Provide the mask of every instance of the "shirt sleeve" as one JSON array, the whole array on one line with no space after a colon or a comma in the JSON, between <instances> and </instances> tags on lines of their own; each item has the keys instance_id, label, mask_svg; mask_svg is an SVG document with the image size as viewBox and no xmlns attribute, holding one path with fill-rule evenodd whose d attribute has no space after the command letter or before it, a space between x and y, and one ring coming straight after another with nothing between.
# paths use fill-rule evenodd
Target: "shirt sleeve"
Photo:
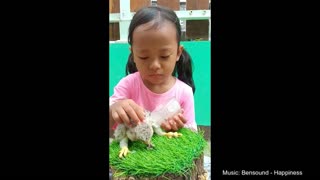
<instances>
[{"instance_id":1,"label":"shirt sleeve","mask_svg":"<svg viewBox=\"0 0 320 180\"><path fill-rule=\"evenodd\" d=\"M183 92L183 93L181 97L181 106L184 111L184 113L183 114L186 119L186 122L184 127L191 129L195 131L197 131L197 125L195 119L194 99L193 92L192 93L192 88L191 87L187 89Z\"/></svg>"},{"instance_id":2,"label":"shirt sleeve","mask_svg":"<svg viewBox=\"0 0 320 180\"><path fill-rule=\"evenodd\" d=\"M127 99L131 98L130 97L130 81L127 75L127 77L122 78L119 82L114 88L114 92L112 96L109 97L109 106L110 106L116 102L120 100Z\"/></svg>"}]
</instances>

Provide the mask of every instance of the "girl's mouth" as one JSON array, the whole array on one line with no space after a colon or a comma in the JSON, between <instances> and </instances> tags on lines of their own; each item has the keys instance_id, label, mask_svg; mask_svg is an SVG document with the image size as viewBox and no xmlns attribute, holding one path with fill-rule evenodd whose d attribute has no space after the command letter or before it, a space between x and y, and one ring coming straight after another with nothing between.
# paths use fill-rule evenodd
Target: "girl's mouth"
<instances>
[{"instance_id":1,"label":"girl's mouth","mask_svg":"<svg viewBox=\"0 0 320 180\"><path fill-rule=\"evenodd\" d=\"M159 74L152 74L148 76L152 77L161 77L163 75Z\"/></svg>"}]
</instances>

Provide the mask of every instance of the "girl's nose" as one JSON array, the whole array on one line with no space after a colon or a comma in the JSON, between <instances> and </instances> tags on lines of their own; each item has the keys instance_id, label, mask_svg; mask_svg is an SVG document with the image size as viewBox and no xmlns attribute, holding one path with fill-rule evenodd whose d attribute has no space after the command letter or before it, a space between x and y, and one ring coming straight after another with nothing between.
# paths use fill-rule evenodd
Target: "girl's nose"
<instances>
[{"instance_id":1,"label":"girl's nose","mask_svg":"<svg viewBox=\"0 0 320 180\"><path fill-rule=\"evenodd\" d=\"M161 66L158 60L156 60L152 61L152 63L150 65L150 69L155 70L160 68Z\"/></svg>"}]
</instances>

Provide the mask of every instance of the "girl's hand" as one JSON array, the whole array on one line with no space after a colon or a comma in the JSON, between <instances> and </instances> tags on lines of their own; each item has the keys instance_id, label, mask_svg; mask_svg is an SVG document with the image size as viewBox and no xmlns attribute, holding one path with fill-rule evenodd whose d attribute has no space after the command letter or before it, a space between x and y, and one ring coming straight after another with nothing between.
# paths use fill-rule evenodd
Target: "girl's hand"
<instances>
[{"instance_id":1,"label":"girl's hand","mask_svg":"<svg viewBox=\"0 0 320 180\"><path fill-rule=\"evenodd\" d=\"M129 99L124 99L126 100L121 100L117 102L110 106L110 110L111 116L115 122L119 123L120 124L124 123L125 124L128 126L136 126L136 125L144 120L144 109L140 106L136 104L133 100Z\"/></svg>"},{"instance_id":2,"label":"girl's hand","mask_svg":"<svg viewBox=\"0 0 320 180\"><path fill-rule=\"evenodd\" d=\"M186 122L186 120L182 114L183 114L183 109L182 112L170 118L169 118L161 124L161 128L166 131L176 131L183 127Z\"/></svg>"}]
</instances>

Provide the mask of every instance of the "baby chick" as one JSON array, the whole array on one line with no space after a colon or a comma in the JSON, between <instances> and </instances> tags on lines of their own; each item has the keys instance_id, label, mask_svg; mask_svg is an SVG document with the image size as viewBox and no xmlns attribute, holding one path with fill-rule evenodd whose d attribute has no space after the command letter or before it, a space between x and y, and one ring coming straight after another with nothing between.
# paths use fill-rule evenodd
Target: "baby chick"
<instances>
[{"instance_id":1,"label":"baby chick","mask_svg":"<svg viewBox=\"0 0 320 180\"><path fill-rule=\"evenodd\" d=\"M147 148L150 149L154 147L154 146L151 141L152 135L153 137L154 132L159 135L170 137L168 138L182 136L182 134L181 133L173 132L163 132L159 124L152 119L151 114L149 111L145 111L145 120L134 127L130 127L125 125L126 124L118 124L118 125L114 132L115 140L120 141L120 145L121 151L120 149L119 157L122 158L126 156L128 152L130 152L128 148L128 139L132 141L136 141L139 140L147 144Z\"/></svg>"}]
</instances>

